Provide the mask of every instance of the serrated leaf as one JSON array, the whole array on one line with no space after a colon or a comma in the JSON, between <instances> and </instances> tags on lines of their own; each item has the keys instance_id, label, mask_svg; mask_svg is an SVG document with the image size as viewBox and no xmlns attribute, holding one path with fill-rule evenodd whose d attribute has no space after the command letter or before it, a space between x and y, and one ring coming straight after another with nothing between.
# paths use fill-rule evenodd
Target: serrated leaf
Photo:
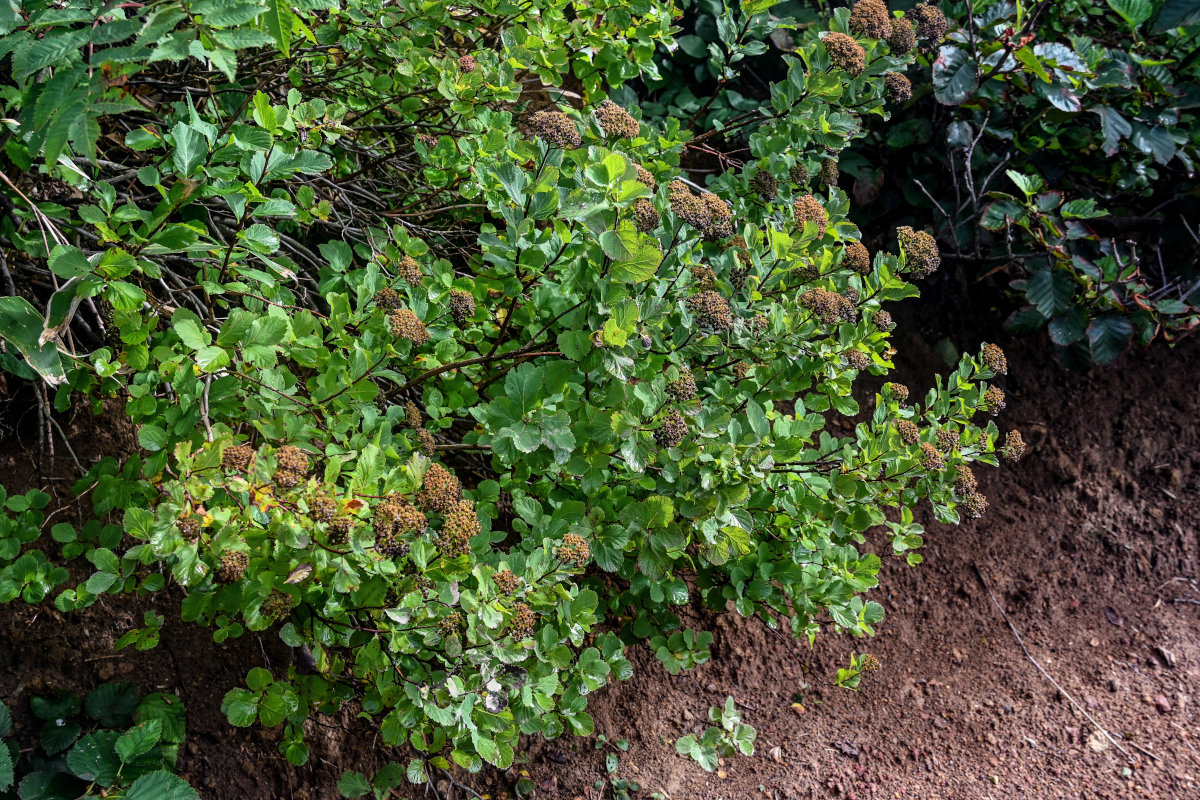
<instances>
[{"instance_id":1,"label":"serrated leaf","mask_svg":"<svg viewBox=\"0 0 1200 800\"><path fill-rule=\"evenodd\" d=\"M1087 329L1087 335L1092 357L1097 364L1104 365L1113 362L1129 345L1133 330L1133 326L1127 318L1111 315L1092 320Z\"/></svg>"},{"instance_id":2,"label":"serrated leaf","mask_svg":"<svg viewBox=\"0 0 1200 800\"><path fill-rule=\"evenodd\" d=\"M105 730L92 733L82 736L67 755L67 765L76 776L83 780L99 783L104 786L110 786L116 781L122 763L115 753L115 744L119 737L118 732Z\"/></svg>"},{"instance_id":3,"label":"serrated leaf","mask_svg":"<svg viewBox=\"0 0 1200 800\"><path fill-rule=\"evenodd\" d=\"M84 709L88 716L106 727L124 727L132 721L132 716L138 700L138 690L133 683L105 683L89 693L84 703ZM110 552L105 557L110 559L109 571L116 571L118 563Z\"/></svg>"},{"instance_id":4,"label":"serrated leaf","mask_svg":"<svg viewBox=\"0 0 1200 800\"><path fill-rule=\"evenodd\" d=\"M1075 286L1074 280L1065 269L1047 268L1036 273L1027 280L1025 291L1026 299L1033 305L1043 317L1051 318L1064 311L1070 306L1070 301L1074 294Z\"/></svg>"},{"instance_id":5,"label":"serrated leaf","mask_svg":"<svg viewBox=\"0 0 1200 800\"><path fill-rule=\"evenodd\" d=\"M354 771L345 771L338 780L337 787L339 791L344 798L357 798L366 795L371 791L371 787L370 783L364 774Z\"/></svg>"},{"instance_id":6,"label":"serrated leaf","mask_svg":"<svg viewBox=\"0 0 1200 800\"><path fill-rule=\"evenodd\" d=\"M6 744L0 741L0 792L4 792L12 786L15 777L14 772L14 765L10 753Z\"/></svg>"},{"instance_id":7,"label":"serrated leaf","mask_svg":"<svg viewBox=\"0 0 1200 800\"><path fill-rule=\"evenodd\" d=\"M293 24L292 13L289 5L282 0L267 0L267 9L264 17L267 29L275 41L276 45L285 59L289 56L291 35Z\"/></svg>"},{"instance_id":8,"label":"serrated leaf","mask_svg":"<svg viewBox=\"0 0 1200 800\"><path fill-rule=\"evenodd\" d=\"M125 796L125 800L199 800L199 796L195 789L181 778L164 770L160 770L139 777L129 788Z\"/></svg>"},{"instance_id":9,"label":"serrated leaf","mask_svg":"<svg viewBox=\"0 0 1200 800\"><path fill-rule=\"evenodd\" d=\"M117 740L115 746L115 752L122 762L126 763L150 751L161 740L163 728L161 719L150 719L133 727Z\"/></svg>"}]
</instances>

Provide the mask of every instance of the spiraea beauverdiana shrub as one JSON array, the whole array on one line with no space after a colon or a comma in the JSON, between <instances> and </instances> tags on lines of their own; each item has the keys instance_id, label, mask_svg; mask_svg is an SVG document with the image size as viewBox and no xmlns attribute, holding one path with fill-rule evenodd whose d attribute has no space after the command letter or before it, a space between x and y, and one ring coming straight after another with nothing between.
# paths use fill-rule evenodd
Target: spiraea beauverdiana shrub
<instances>
[{"instance_id":1,"label":"spiraea beauverdiana shrub","mask_svg":"<svg viewBox=\"0 0 1200 800\"><path fill-rule=\"evenodd\" d=\"M652 127L604 94L654 67L654 50L673 46L670 4L545 0L517 5L308 1L285 11L276 3L163 3L147 9L86 2L0 20L0 50L11 57L5 152L26 183L60 181L75 198L3 231L20 255L13 267L56 278L47 317L24 297L2 297L11 318L38 322L1 331L24 360L6 353L5 367L55 384L63 407L74 393L122 397L143 451L123 464L101 462L82 483L98 514L120 513L125 536L83 534L64 555L88 554L97 574L57 596L61 610L89 605L100 593L161 588L163 569L184 592L182 617L214 628L217 640L269 628L309 656L273 675L257 669L223 704L233 725L286 723L281 751L303 763L303 720L353 702L380 723L384 743L411 745L435 766L511 765L518 734L591 733L586 695L631 674L625 644L675 626L671 608L694 602L756 616L810 640L822 626L869 635L884 609L863 595L875 585L880 557L863 549L868 528L886 530L894 552L918 563L922 532L911 511L923 499L948 523L985 507L967 463L996 463L997 350L970 357L920 399L895 383L862 408L851 390L864 373L884 377L892 366L887 303L917 294L906 279L938 268L938 250L927 232L903 229L899 253L866 251L835 178L837 153L861 132L863 114L886 115L884 95L913 56L889 50L881 18L836 12L829 32L806 31L766 101L719 130L693 131L683 119ZM701 140L748 134L750 160L702 187L681 166ZM790 27L759 0L727 11L729 38L717 67L733 71L764 29ZM28 571L6 571L0 585L7 600L26 589ZM161 617L125 638L153 645ZM67 575L41 569L42 595ZM425 762L414 760L408 777L423 780Z\"/></svg>"}]
</instances>

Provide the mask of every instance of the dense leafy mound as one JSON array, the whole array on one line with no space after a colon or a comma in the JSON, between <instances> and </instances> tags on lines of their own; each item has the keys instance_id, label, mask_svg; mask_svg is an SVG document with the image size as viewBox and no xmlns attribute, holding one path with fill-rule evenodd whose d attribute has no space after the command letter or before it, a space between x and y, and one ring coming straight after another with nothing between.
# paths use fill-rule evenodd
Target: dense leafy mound
<instances>
[{"instance_id":1,"label":"dense leafy mound","mask_svg":"<svg viewBox=\"0 0 1200 800\"><path fill-rule=\"evenodd\" d=\"M590 733L586 695L631 672L623 650L635 637L662 636L667 661L697 663L707 656L672 654L673 608L694 601L737 610L811 639L823 625L869 635L884 609L862 595L875 585L880 558L861 549L867 528L886 528L894 550L916 564L922 536L911 509L925 498L943 522L985 509L968 463L995 463L1002 391L986 382L1006 369L998 347L969 358L921 399L890 383L865 412L852 393L857 378L891 369L887 303L917 294L905 278L929 275L941 262L931 235L902 227L898 254L866 251L836 179L836 154L857 136L914 56L867 35L846 8L800 37L769 97L720 129L694 130L695 116L651 125L605 96L641 74L653 78L655 49L672 46L672 7L654 2L323 2L163 3L144 8L83 0L12 13L0 4L0 45L11 71L3 92L13 208L3 225L10 265L34 290L1 298L9 370L56 385L60 409L76 395L122 397L144 453L124 464L100 463L81 482L98 515L121 514L123 529L55 530L65 558L86 553L97 573L55 600L67 612L105 593L163 587L162 571L186 591L182 614L225 638L268 628L312 656L305 668L274 675L258 668L223 703L233 725L286 725L282 752L303 764L303 720L353 701L381 723L383 741L427 753L433 766L511 765L518 734ZM5 544L0 596L39 600L66 578L27 519L16 518ZM686 154L736 127L746 136L751 160L700 187L680 165ZM733 43L793 27L770 16L771 0L750 0L720 17ZM753 41L712 56L732 78ZM162 617L121 641L153 646ZM422 781L426 763L416 759L407 777Z\"/></svg>"}]
</instances>

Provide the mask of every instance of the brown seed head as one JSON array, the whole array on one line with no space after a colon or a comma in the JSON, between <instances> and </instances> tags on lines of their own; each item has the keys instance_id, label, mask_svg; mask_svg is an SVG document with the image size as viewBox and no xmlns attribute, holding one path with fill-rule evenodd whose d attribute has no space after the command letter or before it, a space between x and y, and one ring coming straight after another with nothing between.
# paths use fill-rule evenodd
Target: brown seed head
<instances>
[{"instance_id":1,"label":"brown seed head","mask_svg":"<svg viewBox=\"0 0 1200 800\"><path fill-rule=\"evenodd\" d=\"M229 550L221 555L214 577L217 582L225 584L231 584L241 580L249 564L249 556L246 552L239 550Z\"/></svg>"},{"instance_id":2,"label":"brown seed head","mask_svg":"<svg viewBox=\"0 0 1200 800\"><path fill-rule=\"evenodd\" d=\"M449 306L452 317L459 328L464 327L469 319L476 314L476 304L474 296L468 291L461 289L451 289L449 296Z\"/></svg>"},{"instance_id":3,"label":"brown seed head","mask_svg":"<svg viewBox=\"0 0 1200 800\"><path fill-rule=\"evenodd\" d=\"M412 286L416 287L420 285L422 280L422 272L419 264L413 256L406 255L397 263L397 272L399 276Z\"/></svg>"},{"instance_id":4,"label":"brown seed head","mask_svg":"<svg viewBox=\"0 0 1200 800\"><path fill-rule=\"evenodd\" d=\"M854 5L849 21L851 30L856 33L874 39L886 39L891 31L891 17L885 3L881 0L860 0Z\"/></svg>"},{"instance_id":5,"label":"brown seed head","mask_svg":"<svg viewBox=\"0 0 1200 800\"><path fill-rule=\"evenodd\" d=\"M890 23L891 29L886 41L893 55L900 55L907 54L915 47L916 37L912 21L907 18L891 18Z\"/></svg>"},{"instance_id":6,"label":"brown seed head","mask_svg":"<svg viewBox=\"0 0 1200 800\"><path fill-rule=\"evenodd\" d=\"M566 114L556 111L539 111L529 116L529 124L536 136L551 146L562 149L577 149L582 143L582 138L574 123Z\"/></svg>"},{"instance_id":7,"label":"brown seed head","mask_svg":"<svg viewBox=\"0 0 1200 800\"><path fill-rule=\"evenodd\" d=\"M908 101L912 96L912 86L908 77L901 73L897 72L892 72L885 75L885 89L886 95L891 103L898 104Z\"/></svg>"},{"instance_id":8,"label":"brown seed head","mask_svg":"<svg viewBox=\"0 0 1200 800\"><path fill-rule=\"evenodd\" d=\"M447 515L442 528L439 541L443 551L451 558L470 553L470 540L481 531L474 504L466 500L460 500L452 511Z\"/></svg>"},{"instance_id":9,"label":"brown seed head","mask_svg":"<svg viewBox=\"0 0 1200 800\"><path fill-rule=\"evenodd\" d=\"M844 71L853 76L859 76L865 69L865 52L863 48L853 37L842 33L834 32L828 34L824 39L825 46L834 67Z\"/></svg>"},{"instance_id":10,"label":"brown seed head","mask_svg":"<svg viewBox=\"0 0 1200 800\"><path fill-rule=\"evenodd\" d=\"M912 445L917 443L920 439L920 431L917 425L910 420L903 419L895 421L894 426L903 443L907 445Z\"/></svg>"},{"instance_id":11,"label":"brown seed head","mask_svg":"<svg viewBox=\"0 0 1200 800\"><path fill-rule=\"evenodd\" d=\"M528 605L523 602L518 602L513 605L512 614L509 623L509 630L514 639L522 640L532 636L536 622L536 615Z\"/></svg>"},{"instance_id":12,"label":"brown seed head","mask_svg":"<svg viewBox=\"0 0 1200 800\"><path fill-rule=\"evenodd\" d=\"M637 120L625 109L610 100L605 99L597 108L594 113L597 120L606 137L631 139L637 137L640 132L640 126Z\"/></svg>"},{"instance_id":13,"label":"brown seed head","mask_svg":"<svg viewBox=\"0 0 1200 800\"><path fill-rule=\"evenodd\" d=\"M657 229L660 225L661 221L659 213L651 201L646 198L638 198L631 207L631 216L638 231L648 233Z\"/></svg>"},{"instance_id":14,"label":"brown seed head","mask_svg":"<svg viewBox=\"0 0 1200 800\"><path fill-rule=\"evenodd\" d=\"M845 296L821 287L815 287L804 292L799 299L800 304L814 313L823 324L828 325L852 321L855 316L855 307Z\"/></svg>"},{"instance_id":15,"label":"brown seed head","mask_svg":"<svg viewBox=\"0 0 1200 800\"><path fill-rule=\"evenodd\" d=\"M954 486L956 491L963 497L976 493L978 489L978 482L971 468L965 464L958 464L955 469L955 477Z\"/></svg>"},{"instance_id":16,"label":"brown seed head","mask_svg":"<svg viewBox=\"0 0 1200 800\"><path fill-rule=\"evenodd\" d=\"M960 435L958 431L950 428L942 428L937 431L936 436L936 444L939 451L948 454L958 449L960 440Z\"/></svg>"},{"instance_id":17,"label":"brown seed head","mask_svg":"<svg viewBox=\"0 0 1200 800\"><path fill-rule=\"evenodd\" d=\"M858 274L863 275L870 274L872 268L870 252L860 241L853 241L844 248L843 265Z\"/></svg>"},{"instance_id":18,"label":"brown seed head","mask_svg":"<svg viewBox=\"0 0 1200 800\"><path fill-rule=\"evenodd\" d=\"M465 73L473 72L478 67L475 59L472 55L467 54L458 58L458 65L461 71Z\"/></svg>"},{"instance_id":19,"label":"brown seed head","mask_svg":"<svg viewBox=\"0 0 1200 800\"><path fill-rule=\"evenodd\" d=\"M386 287L379 290L374 297L374 302L377 307L390 311L400 308L402 304L400 296L394 289Z\"/></svg>"},{"instance_id":20,"label":"brown seed head","mask_svg":"<svg viewBox=\"0 0 1200 800\"><path fill-rule=\"evenodd\" d=\"M222 466L226 469L242 472L249 471L254 461L256 451L248 445L240 444L227 447L222 453Z\"/></svg>"},{"instance_id":21,"label":"brown seed head","mask_svg":"<svg viewBox=\"0 0 1200 800\"><path fill-rule=\"evenodd\" d=\"M921 444L921 465L927 470L932 472L944 469L945 465L944 461L933 444L927 442Z\"/></svg>"},{"instance_id":22,"label":"brown seed head","mask_svg":"<svg viewBox=\"0 0 1200 800\"><path fill-rule=\"evenodd\" d=\"M772 201L777 197L778 191L778 182L775 176L765 169L760 169L750 180L750 189L765 201Z\"/></svg>"},{"instance_id":23,"label":"brown seed head","mask_svg":"<svg viewBox=\"0 0 1200 800\"><path fill-rule=\"evenodd\" d=\"M584 568L591 559L590 549L587 541L577 534L569 533L564 536L561 544L554 549L555 558L577 568Z\"/></svg>"},{"instance_id":24,"label":"brown seed head","mask_svg":"<svg viewBox=\"0 0 1200 800\"><path fill-rule=\"evenodd\" d=\"M733 323L729 305L725 298L713 290L706 290L688 298L686 302L688 307L697 318L701 325L719 331L729 330Z\"/></svg>"},{"instance_id":25,"label":"brown seed head","mask_svg":"<svg viewBox=\"0 0 1200 800\"><path fill-rule=\"evenodd\" d=\"M823 206L813 195L807 194L796 199L793 204L793 213L796 223L802 226L806 223L812 223L816 225L818 237L824 236L828 223L828 216Z\"/></svg>"},{"instance_id":26,"label":"brown seed head","mask_svg":"<svg viewBox=\"0 0 1200 800\"><path fill-rule=\"evenodd\" d=\"M400 309L389 314L390 331L398 338L410 340L414 345L419 346L430 341L430 336L423 322L409 309Z\"/></svg>"},{"instance_id":27,"label":"brown seed head","mask_svg":"<svg viewBox=\"0 0 1200 800\"><path fill-rule=\"evenodd\" d=\"M984 365L994 373L1000 375L1006 375L1008 370L1006 357L1004 352L998 345L987 343L983 345L981 353L981 360Z\"/></svg>"},{"instance_id":28,"label":"brown seed head","mask_svg":"<svg viewBox=\"0 0 1200 800\"><path fill-rule=\"evenodd\" d=\"M439 464L432 464L425 474L422 486L417 495L416 500L418 505L439 513L447 514L456 509L462 495L462 486L455 476Z\"/></svg>"},{"instance_id":29,"label":"brown seed head","mask_svg":"<svg viewBox=\"0 0 1200 800\"><path fill-rule=\"evenodd\" d=\"M936 241L932 235L923 231L916 231L908 226L902 226L896 229L901 250L904 257L906 269L916 278L924 278L936 271L940 265L940 255Z\"/></svg>"},{"instance_id":30,"label":"brown seed head","mask_svg":"<svg viewBox=\"0 0 1200 800\"><path fill-rule=\"evenodd\" d=\"M1009 461L1015 462L1021 459L1026 451L1027 447L1019 430L1010 430L1006 436L1005 442L1000 451L1001 457Z\"/></svg>"},{"instance_id":31,"label":"brown seed head","mask_svg":"<svg viewBox=\"0 0 1200 800\"><path fill-rule=\"evenodd\" d=\"M492 579L497 588L500 593L506 596L510 596L518 590L521 582L519 578L510 570L505 569L494 573Z\"/></svg>"},{"instance_id":32,"label":"brown seed head","mask_svg":"<svg viewBox=\"0 0 1200 800\"><path fill-rule=\"evenodd\" d=\"M656 190L657 184L655 177L651 172L641 165L636 165L636 176L635 180L642 183L652 191Z\"/></svg>"},{"instance_id":33,"label":"brown seed head","mask_svg":"<svg viewBox=\"0 0 1200 800\"><path fill-rule=\"evenodd\" d=\"M960 504L967 519L973 520L982 517L988 506L987 498L981 493L976 492L965 497Z\"/></svg>"},{"instance_id":34,"label":"brown seed head","mask_svg":"<svg viewBox=\"0 0 1200 800\"><path fill-rule=\"evenodd\" d=\"M697 396L697 386L694 375L690 370L681 370L679 379L667 383L665 389L667 395L677 402L682 402L693 399Z\"/></svg>"},{"instance_id":35,"label":"brown seed head","mask_svg":"<svg viewBox=\"0 0 1200 800\"><path fill-rule=\"evenodd\" d=\"M980 404L980 408L989 414L994 416L1006 407L1005 394L1000 388L992 386L988 388L981 399Z\"/></svg>"},{"instance_id":36,"label":"brown seed head","mask_svg":"<svg viewBox=\"0 0 1200 800\"><path fill-rule=\"evenodd\" d=\"M916 23L916 36L933 44L938 44L944 39L948 28L947 22L944 14L938 6L927 3L913 8L908 14Z\"/></svg>"},{"instance_id":37,"label":"brown seed head","mask_svg":"<svg viewBox=\"0 0 1200 800\"><path fill-rule=\"evenodd\" d=\"M418 445L422 452L427 456L432 457L436 451L436 443L432 433L426 429L422 428L417 431L416 437Z\"/></svg>"},{"instance_id":38,"label":"brown seed head","mask_svg":"<svg viewBox=\"0 0 1200 800\"><path fill-rule=\"evenodd\" d=\"M827 186L836 186L840 178L840 174L837 161L831 158L822 160L820 169L818 175L819 182Z\"/></svg>"},{"instance_id":39,"label":"brown seed head","mask_svg":"<svg viewBox=\"0 0 1200 800\"><path fill-rule=\"evenodd\" d=\"M685 418L679 410L673 408L664 413L660 427L654 431L654 437L658 445L664 449L668 449L678 446L685 438L688 430Z\"/></svg>"},{"instance_id":40,"label":"brown seed head","mask_svg":"<svg viewBox=\"0 0 1200 800\"><path fill-rule=\"evenodd\" d=\"M415 402L408 401L405 406L405 417L406 423L410 428L419 429L423 426L423 415L420 409Z\"/></svg>"}]
</instances>

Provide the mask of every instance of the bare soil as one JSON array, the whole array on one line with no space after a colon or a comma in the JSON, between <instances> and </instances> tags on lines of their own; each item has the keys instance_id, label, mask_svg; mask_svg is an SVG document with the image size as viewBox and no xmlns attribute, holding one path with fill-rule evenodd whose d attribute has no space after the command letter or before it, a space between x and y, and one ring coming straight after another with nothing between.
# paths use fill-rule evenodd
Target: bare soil
<instances>
[{"instance_id":1,"label":"bare soil","mask_svg":"<svg viewBox=\"0 0 1200 800\"><path fill-rule=\"evenodd\" d=\"M999 419L1022 430L1031 450L1018 466L978 473L992 507L982 520L955 528L927 521L926 563L914 568L887 557L876 597L889 612L872 641L823 634L812 651L732 612L709 619L716 636L712 662L675 678L667 674L643 645L632 648L635 679L600 691L591 701L598 734L630 740L630 750L620 756L618 775L676 800L735 798L1191 798L1200 796L1200 361L1200 340L1128 354L1117 366L1083 375L1066 373L1049 361L1047 345L1035 339L1009 346L1008 408ZM346 715L311 725L312 760L302 769L288 767L276 750L279 730L233 730L218 709L222 695L253 666L281 667L292 657L276 636L252 636L219 647L208 632L172 619L170 593L149 599L115 598L69 620L49 606L0 608L0 697L31 731L27 699L41 689L60 686L85 691L103 680L131 680L148 691L173 690L187 702L189 735L180 766L208 798L334 798L342 769L371 770L387 759L370 725ZM528 741L528 761L505 774L455 775L456 781L498 798L523 774L534 781L536 798L612 798L593 784L605 776L604 753L590 740ZM72 470L63 448L37 477L37 415L12 382L0 440L0 481L13 492L37 484L63 497ZM674 739L705 727L706 711L729 695L759 733L754 757L728 759L712 774L674 752ZM81 462L131 448L128 431L83 415L64 421ZM929 344L936 335L924 330L901 339L901 379L919 392L945 364ZM153 605L169 618L160 648L113 654L110 644ZM855 692L834 688L829 681L851 652L872 652L882 664ZM442 778L429 791L451 799L475 796ZM989 595L984 580L1042 669L1039 673ZM70 503L60 505L56 521L77 513Z\"/></svg>"}]
</instances>

